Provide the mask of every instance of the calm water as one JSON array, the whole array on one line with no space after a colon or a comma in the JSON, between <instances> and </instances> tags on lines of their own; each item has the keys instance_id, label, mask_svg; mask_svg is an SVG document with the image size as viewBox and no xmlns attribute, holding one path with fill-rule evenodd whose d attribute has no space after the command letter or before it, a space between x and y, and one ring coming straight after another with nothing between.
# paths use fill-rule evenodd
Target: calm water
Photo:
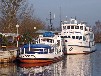
<instances>
[{"instance_id":1,"label":"calm water","mask_svg":"<svg viewBox=\"0 0 101 76\"><path fill-rule=\"evenodd\" d=\"M22 66L17 66L14 64L1 64L0 67L0 76L101 76L101 44L96 44L97 50L97 51L90 54L84 55L69 55L64 57L64 60L58 62L53 64L47 65L49 66L37 67L28 67L28 65L26 66L22 64Z\"/></svg>"}]
</instances>

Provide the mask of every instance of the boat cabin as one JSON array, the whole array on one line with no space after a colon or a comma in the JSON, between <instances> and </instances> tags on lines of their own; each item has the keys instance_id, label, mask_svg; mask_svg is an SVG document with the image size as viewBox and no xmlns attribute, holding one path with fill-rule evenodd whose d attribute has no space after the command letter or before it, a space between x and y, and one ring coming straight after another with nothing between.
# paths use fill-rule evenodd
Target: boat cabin
<instances>
[{"instance_id":1,"label":"boat cabin","mask_svg":"<svg viewBox=\"0 0 101 76\"><path fill-rule=\"evenodd\" d=\"M52 53L52 49L51 46L42 44L26 44L28 45L24 45L21 52L19 53L24 54L22 53L26 54L24 53L31 54L45 54Z\"/></svg>"},{"instance_id":2,"label":"boat cabin","mask_svg":"<svg viewBox=\"0 0 101 76\"><path fill-rule=\"evenodd\" d=\"M88 27L87 26L85 22L78 23L77 20L73 19L71 19L70 22L66 21L68 22L64 21L66 22L61 24L63 25L60 26L62 26L62 30L61 34L75 33L79 33L83 34L88 31L92 31L92 29Z\"/></svg>"}]
</instances>

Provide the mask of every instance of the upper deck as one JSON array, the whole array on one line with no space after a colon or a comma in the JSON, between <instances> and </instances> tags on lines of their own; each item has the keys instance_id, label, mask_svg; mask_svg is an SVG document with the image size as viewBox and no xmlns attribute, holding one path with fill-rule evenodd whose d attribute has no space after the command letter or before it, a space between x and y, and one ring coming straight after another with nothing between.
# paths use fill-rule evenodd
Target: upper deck
<instances>
[{"instance_id":1,"label":"upper deck","mask_svg":"<svg viewBox=\"0 0 101 76\"><path fill-rule=\"evenodd\" d=\"M91 28L88 27L85 22L79 22L75 19L70 19L70 21L64 21L61 26L62 28L61 35L66 35L71 33L72 35L72 33L75 34L79 33L83 35L88 32L91 32L92 31Z\"/></svg>"}]
</instances>

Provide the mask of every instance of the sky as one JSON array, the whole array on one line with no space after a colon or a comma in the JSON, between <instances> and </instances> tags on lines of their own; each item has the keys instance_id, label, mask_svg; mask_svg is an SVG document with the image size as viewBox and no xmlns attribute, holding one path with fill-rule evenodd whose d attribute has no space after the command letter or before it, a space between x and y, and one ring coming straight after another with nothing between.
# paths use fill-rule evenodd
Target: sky
<instances>
[{"instance_id":1,"label":"sky","mask_svg":"<svg viewBox=\"0 0 101 76\"><path fill-rule=\"evenodd\" d=\"M96 21L100 20L101 22L101 0L29 0L29 3L34 5L33 6L33 7L35 11L34 10L35 15L43 21L46 22L47 26L49 23L50 22L45 19L48 18L49 18L49 14L51 11L52 15L52 18L55 13L55 18L56 19L52 20L52 22L54 26L55 27L59 26L60 20L60 10L61 12L61 19L62 21L66 19L66 15L69 20L72 16L74 19L76 15L77 20L84 21L88 23L88 25L95 25L95 21Z\"/></svg>"}]
</instances>

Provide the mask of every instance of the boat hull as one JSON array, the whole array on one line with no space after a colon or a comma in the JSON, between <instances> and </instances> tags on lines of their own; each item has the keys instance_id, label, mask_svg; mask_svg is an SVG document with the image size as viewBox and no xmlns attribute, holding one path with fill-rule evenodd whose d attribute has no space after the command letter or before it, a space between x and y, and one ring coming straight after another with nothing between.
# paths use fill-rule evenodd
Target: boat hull
<instances>
[{"instance_id":1,"label":"boat hull","mask_svg":"<svg viewBox=\"0 0 101 76\"><path fill-rule=\"evenodd\" d=\"M53 62L53 59L32 59L26 58L28 59L20 58L19 61L23 63L42 63L49 62Z\"/></svg>"},{"instance_id":2,"label":"boat hull","mask_svg":"<svg viewBox=\"0 0 101 76\"><path fill-rule=\"evenodd\" d=\"M78 46L67 46L64 51L64 54L67 55L80 54L88 54L93 52L97 50L96 49L95 46L90 47Z\"/></svg>"},{"instance_id":3,"label":"boat hull","mask_svg":"<svg viewBox=\"0 0 101 76\"><path fill-rule=\"evenodd\" d=\"M51 63L57 62L61 60L62 60L63 56L57 56L59 57L49 58L18 58L17 60L22 63L50 63L53 62Z\"/></svg>"},{"instance_id":4,"label":"boat hull","mask_svg":"<svg viewBox=\"0 0 101 76\"><path fill-rule=\"evenodd\" d=\"M48 62L46 63L33 63L35 64L31 63L30 64L26 63L20 63L19 66L23 68L27 68L34 67L47 66L51 64L52 64L52 62Z\"/></svg>"}]
</instances>

